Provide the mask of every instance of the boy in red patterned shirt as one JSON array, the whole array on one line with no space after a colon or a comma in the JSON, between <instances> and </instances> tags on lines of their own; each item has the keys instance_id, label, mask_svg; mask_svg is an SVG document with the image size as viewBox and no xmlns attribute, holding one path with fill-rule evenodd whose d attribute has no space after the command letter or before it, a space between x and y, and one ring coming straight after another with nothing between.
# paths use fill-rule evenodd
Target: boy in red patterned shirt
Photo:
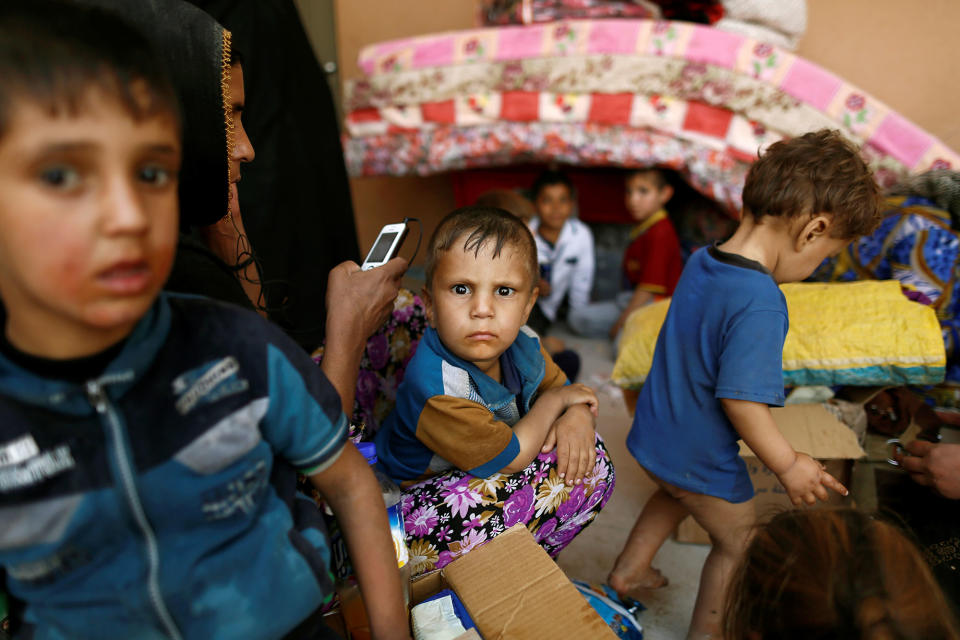
<instances>
[{"instance_id":1,"label":"boy in red patterned shirt","mask_svg":"<svg viewBox=\"0 0 960 640\"><path fill-rule=\"evenodd\" d=\"M597 302L580 309L571 308L568 323L580 335L599 336L607 332L612 339L616 338L627 318L634 310L661 298L671 296L682 271L683 264L678 237L664 207L673 195L673 188L658 168L643 168L628 173L625 180L625 205L637 224L631 232L631 242L624 255L623 274L633 290L621 292L614 301Z\"/></svg>"}]
</instances>

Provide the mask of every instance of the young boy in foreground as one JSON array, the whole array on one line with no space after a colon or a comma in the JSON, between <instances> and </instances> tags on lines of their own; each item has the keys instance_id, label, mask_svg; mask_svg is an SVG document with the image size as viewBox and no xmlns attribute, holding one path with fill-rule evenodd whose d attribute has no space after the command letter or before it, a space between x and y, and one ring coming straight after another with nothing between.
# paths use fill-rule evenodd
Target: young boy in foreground
<instances>
[{"instance_id":1,"label":"young boy in foreground","mask_svg":"<svg viewBox=\"0 0 960 640\"><path fill-rule=\"evenodd\" d=\"M566 378L542 348L534 334L521 330L537 298L537 250L530 232L521 220L501 209L477 206L458 209L442 220L430 240L423 297L430 327L425 333L398 392L396 408L376 437L379 461L390 476L407 484L456 467L482 479L498 472L509 474L523 470L541 453L557 447L559 475L569 485L578 484L593 468L596 458L594 420L598 401L592 389L580 384L566 385Z\"/></svg>"},{"instance_id":2,"label":"young boy in foreground","mask_svg":"<svg viewBox=\"0 0 960 640\"><path fill-rule=\"evenodd\" d=\"M718 637L721 603L730 572L744 551L755 516L752 485L736 443L741 438L770 470L776 474L795 506L827 499L827 488L846 495L848 491L810 456L794 451L778 430L768 406L783 406L782 349L788 326L787 306L777 284L806 279L825 258L839 252L856 236L871 232L879 222L879 193L870 171L854 149L836 132L824 130L772 145L750 168L743 193L744 207L739 227L727 242L693 253L683 272L656 345L653 366L638 400L634 421L627 440L627 447L659 487L644 507L609 577L609 584L621 595L666 584L666 580L650 563L664 540L688 513L708 532L714 545L705 563L688 638Z\"/></svg>"},{"instance_id":3,"label":"young boy in foreground","mask_svg":"<svg viewBox=\"0 0 960 640\"><path fill-rule=\"evenodd\" d=\"M143 39L110 14L61 2L8 0L0 4L0 297L6 312L0 346L0 588L16 599L20 631L33 638L280 638L290 633L315 637L319 606L332 594L328 544L311 502L294 497L295 469L305 472L329 502L345 531L377 638L409 638L397 568L380 489L362 456L345 440L346 422L336 390L300 348L258 316L205 300L159 294L171 266L177 235L177 177L181 149L178 110L171 86Z\"/></svg>"}]
</instances>

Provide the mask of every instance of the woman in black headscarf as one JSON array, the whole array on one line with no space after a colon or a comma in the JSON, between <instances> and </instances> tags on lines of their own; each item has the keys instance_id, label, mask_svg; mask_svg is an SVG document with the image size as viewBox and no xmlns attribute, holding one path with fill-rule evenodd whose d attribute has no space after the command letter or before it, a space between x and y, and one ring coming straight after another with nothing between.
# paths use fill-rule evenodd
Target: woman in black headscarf
<instances>
[{"instance_id":1,"label":"woman in black headscarf","mask_svg":"<svg viewBox=\"0 0 960 640\"><path fill-rule=\"evenodd\" d=\"M244 64L250 108L245 118L258 152L257 161L244 172L244 181L239 187L245 212L244 223L250 232L266 282L263 292L271 317L305 348L312 349L326 338L326 344L313 355L326 366L336 347L330 340L341 330L329 327L331 306L346 303L337 292L326 288L335 284L326 277L332 268L346 260L359 259L350 194L332 96L326 78L317 61L292 0L189 0L221 21L244 47ZM427 324L422 301L409 290L402 290L386 323L368 340L361 360L353 417L366 425L368 433L375 432L390 410L407 362L414 352Z\"/></svg>"},{"instance_id":2,"label":"woman in black headscarf","mask_svg":"<svg viewBox=\"0 0 960 640\"><path fill-rule=\"evenodd\" d=\"M337 117L326 73L320 67L293 0L188 0L214 16L243 45L247 93L251 108L245 117L246 126L257 147L258 161L247 170L240 188L247 229L264 267L264 278L283 285L266 287L265 295L272 318L303 346L310 350L323 340L324 304L327 272L342 261L360 259L349 184L344 162Z\"/></svg>"},{"instance_id":3,"label":"woman in black headscarf","mask_svg":"<svg viewBox=\"0 0 960 640\"><path fill-rule=\"evenodd\" d=\"M181 239L168 290L202 295L265 312L255 251L248 245L236 189L242 174L241 165L254 159L254 149L243 127L244 89L242 64L229 32L200 9L179 0L150 0L135 3L124 0L87 0L117 10L143 30L166 61L182 100L184 112L184 158L180 181ZM359 371L368 338L388 319L407 263L404 259L396 259L377 269L363 272L354 261L342 262L328 273L325 299L324 350L321 366L340 394L345 414L352 415Z\"/></svg>"}]
</instances>

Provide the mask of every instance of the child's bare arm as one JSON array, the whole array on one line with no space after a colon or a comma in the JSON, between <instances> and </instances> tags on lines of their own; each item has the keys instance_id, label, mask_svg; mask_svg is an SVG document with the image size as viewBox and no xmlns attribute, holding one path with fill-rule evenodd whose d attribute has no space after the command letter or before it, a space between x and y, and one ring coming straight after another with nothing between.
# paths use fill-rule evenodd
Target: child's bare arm
<instances>
[{"instance_id":1,"label":"child's bare arm","mask_svg":"<svg viewBox=\"0 0 960 640\"><path fill-rule=\"evenodd\" d=\"M598 401L593 390L584 385L578 383L548 389L543 392L524 417L513 426L513 431L520 444L520 452L508 465L501 470L502 473L514 473L525 469L540 452L548 433L555 422L569 407L579 404L587 405L593 416L597 414Z\"/></svg>"},{"instance_id":2,"label":"child's bare arm","mask_svg":"<svg viewBox=\"0 0 960 640\"><path fill-rule=\"evenodd\" d=\"M407 617L403 602L401 579L382 495L376 479L365 460L350 442L332 466L310 477L311 482L321 493L334 512L344 533L351 560L357 573L373 636L378 640L395 638L409 640Z\"/></svg>"},{"instance_id":3,"label":"child's bare arm","mask_svg":"<svg viewBox=\"0 0 960 640\"><path fill-rule=\"evenodd\" d=\"M825 501L828 497L827 487L843 495L848 495L847 489L832 476L824 470L823 466L807 454L796 452L780 432L767 405L751 401L722 398L721 405L742 439L765 465L776 474L794 505L815 504L818 499Z\"/></svg>"},{"instance_id":4,"label":"child's bare arm","mask_svg":"<svg viewBox=\"0 0 960 640\"><path fill-rule=\"evenodd\" d=\"M540 451L546 453L557 447L557 465L560 478L566 478L566 484L570 485L579 484L594 468L596 461L595 428L595 416L587 404L578 404L567 409L553 424Z\"/></svg>"}]
</instances>

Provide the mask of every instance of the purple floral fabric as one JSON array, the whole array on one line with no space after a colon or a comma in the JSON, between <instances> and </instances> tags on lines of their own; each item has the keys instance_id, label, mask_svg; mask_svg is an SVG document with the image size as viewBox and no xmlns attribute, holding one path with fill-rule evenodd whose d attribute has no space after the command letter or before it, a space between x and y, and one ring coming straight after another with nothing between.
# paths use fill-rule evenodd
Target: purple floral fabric
<instances>
[{"instance_id":1,"label":"purple floral fabric","mask_svg":"<svg viewBox=\"0 0 960 640\"><path fill-rule=\"evenodd\" d=\"M455 559L480 546L515 524L524 523L539 543L552 557L556 557L597 515L612 494L615 480L614 470L602 438L596 435L596 464L593 472L579 485L570 488L558 477L556 453L541 454L523 471L509 475L497 473L487 478L478 478L459 470L454 470L411 486L403 492L403 512L413 575L441 568Z\"/></svg>"},{"instance_id":2,"label":"purple floral fabric","mask_svg":"<svg viewBox=\"0 0 960 640\"><path fill-rule=\"evenodd\" d=\"M407 364L413 355L426 327L425 308L420 297L405 289L401 289L394 305L394 309L388 321L368 340L359 371L352 420L366 424L366 438L372 438L381 423L391 411L395 402L397 389L402 380ZM323 346L313 353L313 359L319 364L323 355Z\"/></svg>"}]
</instances>

